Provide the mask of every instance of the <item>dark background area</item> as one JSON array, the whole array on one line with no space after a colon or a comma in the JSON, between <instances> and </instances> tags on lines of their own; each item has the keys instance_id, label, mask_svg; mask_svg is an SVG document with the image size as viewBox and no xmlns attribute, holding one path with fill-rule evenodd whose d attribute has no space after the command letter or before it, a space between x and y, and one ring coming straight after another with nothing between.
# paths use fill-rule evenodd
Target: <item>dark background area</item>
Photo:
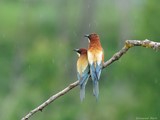
<instances>
[{"instance_id":1,"label":"dark background area","mask_svg":"<svg viewBox=\"0 0 160 120\"><path fill-rule=\"evenodd\" d=\"M124 41L128 39L132 40L135 39L140 40L149 39L155 41L160 41L160 1L156 0L100 0L84 0L78 1L72 0L68 1L56 0L1 0L0 3L0 107L0 120L16 120L21 118L32 109L36 107L46 100L52 95L61 90L69 84L77 80L76 71L76 65L77 55L73 51L74 48L79 48L83 47L87 48L89 42L83 36L90 33L95 32L100 35L101 41L105 54L105 61L109 59L112 55L123 47ZM100 82L100 93L98 103L92 93L92 86L91 81L88 82L86 90L86 97L82 104L79 98L79 87L76 88L57 100L42 111L32 116L31 120L117 120L134 120L139 118L152 117L160 120L160 52L141 47L134 47L127 52L121 59L103 70Z\"/></svg>"}]
</instances>

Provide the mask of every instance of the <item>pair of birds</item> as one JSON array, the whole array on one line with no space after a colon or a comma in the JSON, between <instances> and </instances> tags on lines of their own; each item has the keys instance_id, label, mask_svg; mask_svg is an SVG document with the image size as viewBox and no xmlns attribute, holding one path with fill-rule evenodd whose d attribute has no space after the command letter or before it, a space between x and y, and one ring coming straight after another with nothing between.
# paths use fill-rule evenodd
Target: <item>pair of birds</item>
<instances>
[{"instance_id":1,"label":"pair of birds","mask_svg":"<svg viewBox=\"0 0 160 120\"><path fill-rule=\"evenodd\" d=\"M80 96L81 102L85 97L85 87L90 76L92 76L91 77L93 84L93 93L96 98L97 99L98 99L99 91L99 81L103 65L104 61L104 54L103 49L101 45L99 35L95 33L91 33L90 35L85 35L86 38L87 36L89 43L88 50L84 48L76 49L75 50L77 53L79 57L77 61L77 76L79 81L80 89Z\"/></svg>"}]
</instances>

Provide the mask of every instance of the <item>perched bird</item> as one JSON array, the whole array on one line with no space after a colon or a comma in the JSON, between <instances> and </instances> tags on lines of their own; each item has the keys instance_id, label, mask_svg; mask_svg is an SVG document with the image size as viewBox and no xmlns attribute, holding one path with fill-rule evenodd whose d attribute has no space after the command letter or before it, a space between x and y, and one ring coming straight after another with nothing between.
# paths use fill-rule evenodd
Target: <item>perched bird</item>
<instances>
[{"instance_id":1,"label":"perched bird","mask_svg":"<svg viewBox=\"0 0 160 120\"><path fill-rule=\"evenodd\" d=\"M89 71L89 67L87 55L87 50L83 48L79 49L74 49L74 51L76 51L79 57L77 61L77 76L79 81L80 87L80 96L81 102L85 97L85 87L87 82L90 75Z\"/></svg>"},{"instance_id":2,"label":"perched bird","mask_svg":"<svg viewBox=\"0 0 160 120\"><path fill-rule=\"evenodd\" d=\"M96 97L98 100L99 91L99 87L98 83L100 78L101 72L103 66L104 60L104 54L103 49L101 45L99 36L95 33L93 33L89 35L85 35L86 38L87 36L89 43L88 50L87 52L88 60L90 68L90 72L93 83L93 93Z\"/></svg>"}]
</instances>

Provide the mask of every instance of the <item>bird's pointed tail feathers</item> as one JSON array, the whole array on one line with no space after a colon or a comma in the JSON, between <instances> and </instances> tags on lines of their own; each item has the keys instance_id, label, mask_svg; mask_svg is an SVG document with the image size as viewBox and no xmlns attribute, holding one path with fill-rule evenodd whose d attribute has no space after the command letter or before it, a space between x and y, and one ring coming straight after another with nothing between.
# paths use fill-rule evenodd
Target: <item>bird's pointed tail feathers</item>
<instances>
[{"instance_id":1,"label":"bird's pointed tail feathers","mask_svg":"<svg viewBox=\"0 0 160 120\"><path fill-rule=\"evenodd\" d=\"M99 85L98 81L94 80L93 83L93 93L97 100L98 100L99 90Z\"/></svg>"},{"instance_id":2,"label":"bird's pointed tail feathers","mask_svg":"<svg viewBox=\"0 0 160 120\"><path fill-rule=\"evenodd\" d=\"M88 74L88 76L84 76L82 80L80 82L80 98L82 102L85 97L85 87L87 83L89 76Z\"/></svg>"}]
</instances>

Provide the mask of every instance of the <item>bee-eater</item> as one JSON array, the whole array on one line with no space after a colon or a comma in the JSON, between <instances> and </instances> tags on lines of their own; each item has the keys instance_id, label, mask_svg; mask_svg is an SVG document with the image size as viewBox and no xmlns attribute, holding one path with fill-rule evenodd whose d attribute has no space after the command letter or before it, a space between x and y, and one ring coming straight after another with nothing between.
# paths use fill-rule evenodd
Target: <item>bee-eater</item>
<instances>
[{"instance_id":1,"label":"bee-eater","mask_svg":"<svg viewBox=\"0 0 160 120\"><path fill-rule=\"evenodd\" d=\"M99 36L95 33L93 33L89 35L85 35L86 38L87 36L89 43L88 50L87 52L88 60L90 68L90 72L93 83L93 93L96 97L98 100L99 91L99 87L98 83L100 78L101 72L103 66L104 60L104 54L103 49L101 45Z\"/></svg>"},{"instance_id":2,"label":"bee-eater","mask_svg":"<svg viewBox=\"0 0 160 120\"><path fill-rule=\"evenodd\" d=\"M89 71L89 67L87 55L87 50L83 48L79 49L74 49L74 51L76 51L79 57L77 61L77 76L79 81L80 89L80 96L81 102L85 97L85 87L87 83L89 76L90 76Z\"/></svg>"}]
</instances>

